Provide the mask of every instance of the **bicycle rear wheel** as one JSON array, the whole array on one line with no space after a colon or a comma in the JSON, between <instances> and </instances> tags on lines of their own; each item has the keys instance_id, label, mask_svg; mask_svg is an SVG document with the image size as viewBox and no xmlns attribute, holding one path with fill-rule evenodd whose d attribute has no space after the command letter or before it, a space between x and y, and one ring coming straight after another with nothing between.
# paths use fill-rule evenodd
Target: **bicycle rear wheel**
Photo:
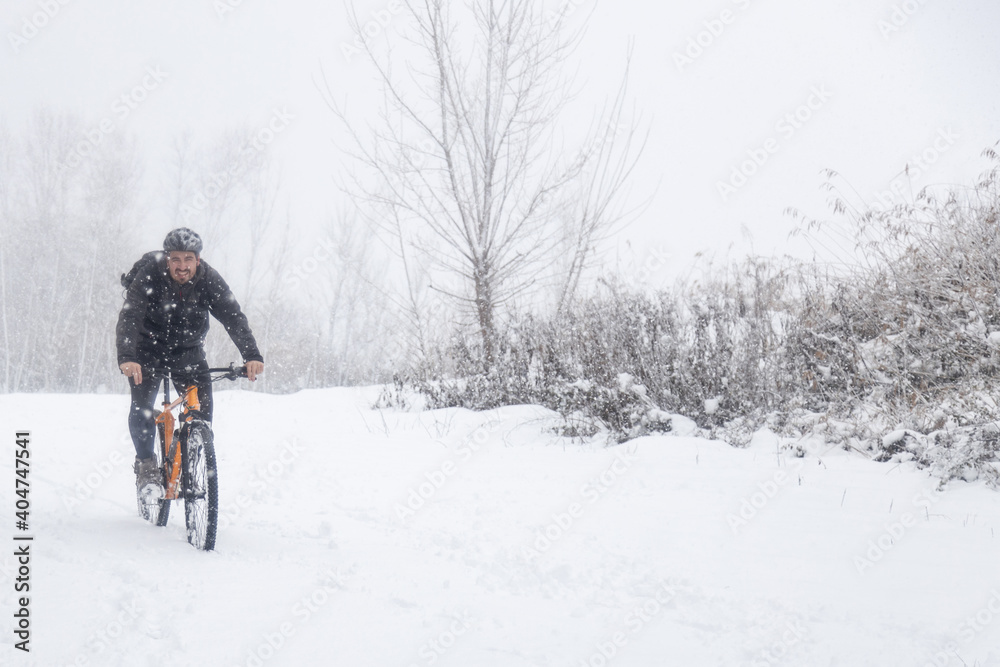
<instances>
[{"instance_id":1,"label":"bicycle rear wheel","mask_svg":"<svg viewBox=\"0 0 1000 667\"><path fill-rule=\"evenodd\" d=\"M218 511L218 484L213 434L207 423L195 420L189 423L182 441L182 494L185 505L185 518L188 542L199 549L207 551L214 549L216 538Z\"/></svg>"},{"instance_id":2,"label":"bicycle rear wheel","mask_svg":"<svg viewBox=\"0 0 1000 667\"><path fill-rule=\"evenodd\" d=\"M169 518L170 501L162 498L152 503L147 503L137 489L137 504L140 517L154 525L160 527L166 526ZM163 470L165 453L164 432L163 423L157 423L157 442L154 448L154 454L159 469ZM160 412L156 410L154 418L159 416Z\"/></svg>"}]
</instances>

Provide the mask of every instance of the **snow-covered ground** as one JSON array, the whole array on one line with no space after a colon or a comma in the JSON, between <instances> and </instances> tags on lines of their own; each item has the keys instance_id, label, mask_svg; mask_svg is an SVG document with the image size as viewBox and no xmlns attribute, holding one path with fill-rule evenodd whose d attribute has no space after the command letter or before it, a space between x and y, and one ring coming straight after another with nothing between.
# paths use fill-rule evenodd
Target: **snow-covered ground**
<instances>
[{"instance_id":1,"label":"snow-covered ground","mask_svg":"<svg viewBox=\"0 0 1000 667\"><path fill-rule=\"evenodd\" d=\"M237 391L218 393L216 422L223 518L216 552L201 553L186 544L179 505L166 528L154 528L136 517L125 395L0 395L0 496L6 545L0 552L0 665L79 665L255 667L321 665L603 666L652 665L1000 665L1000 495L978 483L955 482L939 494L935 480L908 464L877 464L817 441L801 443L809 453L803 459L780 453L776 437L761 432L745 450L691 436L647 437L618 446L580 445L551 434L552 414L530 405L477 414L457 409L410 413L372 410L373 389L328 389L277 397ZM31 654L14 650L14 431L31 430Z\"/></svg>"}]
</instances>

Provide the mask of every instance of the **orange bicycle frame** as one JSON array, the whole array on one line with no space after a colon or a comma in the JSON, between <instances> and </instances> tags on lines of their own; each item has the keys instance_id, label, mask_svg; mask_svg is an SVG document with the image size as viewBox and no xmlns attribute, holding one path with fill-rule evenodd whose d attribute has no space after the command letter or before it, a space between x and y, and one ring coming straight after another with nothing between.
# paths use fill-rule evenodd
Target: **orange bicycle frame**
<instances>
[{"instance_id":1,"label":"orange bicycle frame","mask_svg":"<svg viewBox=\"0 0 1000 667\"><path fill-rule=\"evenodd\" d=\"M166 486L164 500L175 500L178 496L181 466L181 455L179 439L179 434L175 433L176 421L172 413L173 409L183 403L184 409L181 417L183 421L188 422L194 417L189 411L200 410L200 403L195 385L190 385L184 395L179 397L172 402L164 401L162 413L156 417L155 423L162 424L163 432L164 461L166 472Z\"/></svg>"}]
</instances>

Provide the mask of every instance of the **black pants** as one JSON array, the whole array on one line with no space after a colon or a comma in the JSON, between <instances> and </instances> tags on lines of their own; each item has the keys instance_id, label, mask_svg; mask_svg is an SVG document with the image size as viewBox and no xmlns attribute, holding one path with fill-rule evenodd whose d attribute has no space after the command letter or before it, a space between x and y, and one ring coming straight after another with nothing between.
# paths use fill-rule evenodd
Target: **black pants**
<instances>
[{"instance_id":1,"label":"black pants","mask_svg":"<svg viewBox=\"0 0 1000 667\"><path fill-rule=\"evenodd\" d=\"M148 458L154 455L155 428L153 407L158 391L162 387L164 375L154 373L149 369L155 367L164 367L155 362L149 365L143 364L143 382L137 385L131 379L131 407L128 418L128 425L138 459ZM192 380L198 388L198 396L201 408L200 412L206 420L211 421L213 411L212 384L207 373L201 372L208 368L207 362L203 360L180 371L188 375L180 375L176 372L172 372L172 383L177 393L173 398L181 395Z\"/></svg>"}]
</instances>

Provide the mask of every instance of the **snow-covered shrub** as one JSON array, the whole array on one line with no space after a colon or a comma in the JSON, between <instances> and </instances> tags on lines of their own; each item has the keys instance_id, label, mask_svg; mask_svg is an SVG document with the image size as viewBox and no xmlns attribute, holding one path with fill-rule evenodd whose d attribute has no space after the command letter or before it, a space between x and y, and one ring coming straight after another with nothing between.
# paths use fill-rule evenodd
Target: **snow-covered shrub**
<instances>
[{"instance_id":1,"label":"snow-covered shrub","mask_svg":"<svg viewBox=\"0 0 1000 667\"><path fill-rule=\"evenodd\" d=\"M525 316L512 319L497 346L496 358L488 371L474 338L457 337L449 348L439 351L437 362L412 371L409 381L436 406L461 406L478 409L516 403L539 403L564 414L570 432L584 435L604 428L617 440L669 429L669 413L690 415L701 427L717 428L737 418L746 426L762 423L765 413L788 404L797 389L787 370L784 328L792 316L785 301L788 282L787 271L755 259L720 277L679 286L675 291L652 294L633 292L612 281L605 281L600 291L577 302L556 317Z\"/></svg>"},{"instance_id":2,"label":"snow-covered shrub","mask_svg":"<svg viewBox=\"0 0 1000 667\"><path fill-rule=\"evenodd\" d=\"M876 458L886 460L904 453L885 445L884 434L906 428L926 438L934 433L935 445L913 459L951 476L963 476L953 471L968 465L980 468L993 456L991 447L980 448L978 436L954 436L1000 420L1000 414L993 396L1000 369L1000 208L998 171L994 168L971 189L951 189L940 194L925 188L913 201L887 210L866 210L851 217L854 240L863 260L852 272L805 283L792 343L803 351L806 371L813 381L812 396L822 397L830 414L862 416L856 436L872 441ZM834 209L843 213L852 209L838 199Z\"/></svg>"},{"instance_id":3,"label":"snow-covered shrub","mask_svg":"<svg viewBox=\"0 0 1000 667\"><path fill-rule=\"evenodd\" d=\"M472 409L484 409L513 404L539 404L559 412L565 419L564 433L573 436L591 436L604 429L613 439L620 440L649 432L669 430L669 421L648 397L646 389L626 372L610 374L603 363L584 359L594 352L605 362L610 351L593 341L588 343L576 335L586 330L581 326L564 327L565 321L541 320L527 315L512 323L497 347L495 363L487 370L475 337L456 337L448 348L438 351L436 362L409 371L408 384L423 394L431 407L449 407L460 406ZM589 376L587 369L602 368L596 376ZM567 317L579 326L578 313Z\"/></svg>"},{"instance_id":4,"label":"snow-covered shrub","mask_svg":"<svg viewBox=\"0 0 1000 667\"><path fill-rule=\"evenodd\" d=\"M725 424L736 418L751 418L759 424L767 412L785 407L795 399L797 387L786 343L789 326L794 323L794 265L782 265L756 258L730 268L722 275L708 275L703 280L679 286L676 296L680 315L669 343L671 350L671 373L662 390L676 402L674 409L695 419L704 427Z\"/></svg>"},{"instance_id":5,"label":"snow-covered shrub","mask_svg":"<svg viewBox=\"0 0 1000 667\"><path fill-rule=\"evenodd\" d=\"M434 404L484 408L513 403L538 403L559 411L567 419L567 432L582 436L605 430L618 440L669 428L669 415L685 415L710 434L741 445L763 424L786 435L810 431L879 460L911 460L944 476L967 479L982 473L996 480L996 423L1000 423L1000 409L993 396L1000 373L1000 177L995 169L969 190L936 195L926 190L913 202L887 211L867 210L850 219L862 261L851 269L835 272L815 265L752 259L654 294L628 289L612 280L603 280L600 289L553 316L530 315L510 318L491 366L471 338L459 337L430 364L411 371L408 380Z\"/></svg>"}]
</instances>

